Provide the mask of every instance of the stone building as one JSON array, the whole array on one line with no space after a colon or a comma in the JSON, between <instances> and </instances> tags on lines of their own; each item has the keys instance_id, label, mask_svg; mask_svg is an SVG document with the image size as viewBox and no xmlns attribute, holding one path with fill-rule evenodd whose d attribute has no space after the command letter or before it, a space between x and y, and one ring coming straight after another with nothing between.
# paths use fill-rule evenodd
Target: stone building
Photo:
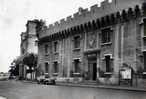
<instances>
[{"instance_id":1,"label":"stone building","mask_svg":"<svg viewBox=\"0 0 146 99\"><path fill-rule=\"evenodd\" d=\"M22 32L21 35L21 46L20 44L21 48L21 55L24 55L26 53L36 53L37 55L38 51L38 50L36 42L37 39L36 34L36 25L35 21L28 21L26 25L26 32Z\"/></svg>"},{"instance_id":2,"label":"stone building","mask_svg":"<svg viewBox=\"0 0 146 99\"><path fill-rule=\"evenodd\" d=\"M26 54L31 53L37 54L38 52L38 47L36 41L37 41L36 30L36 25L35 20L29 21L31 20L27 21L26 28L26 32L22 32L21 34L21 38L20 51L20 58L23 59L24 58ZM25 78L26 76L26 67L28 66L24 66L23 63L20 67L19 72L20 76Z\"/></svg>"},{"instance_id":3,"label":"stone building","mask_svg":"<svg viewBox=\"0 0 146 99\"><path fill-rule=\"evenodd\" d=\"M108 0L104 0L106 1L101 2L101 6L95 5L92 6L88 9L79 8L78 12L73 14L73 16L69 16L66 18L49 25L48 27L44 26L37 32L38 36L38 63L40 70L44 73L49 73L50 76L55 77L64 77L75 78L80 77L84 79L82 80L98 81L105 84L118 84L120 78L119 73L122 68L124 68L123 65L127 65L127 68L131 68L133 83L135 84L140 83L138 79L143 79L146 69L146 47L145 28L146 16L145 18L146 12L146 3L144 3L144 0L112 0L112 2L108 2ZM137 73L142 75L141 78L137 78Z\"/></svg>"}]
</instances>

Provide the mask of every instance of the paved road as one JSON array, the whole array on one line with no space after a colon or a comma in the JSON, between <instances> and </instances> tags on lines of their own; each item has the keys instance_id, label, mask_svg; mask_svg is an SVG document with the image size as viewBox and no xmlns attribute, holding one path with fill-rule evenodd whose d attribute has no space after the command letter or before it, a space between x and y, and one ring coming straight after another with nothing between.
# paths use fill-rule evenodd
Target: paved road
<instances>
[{"instance_id":1,"label":"paved road","mask_svg":"<svg viewBox=\"0 0 146 99\"><path fill-rule=\"evenodd\" d=\"M13 81L0 81L0 96L5 96L9 99L146 99L146 92L131 91L123 90L108 89L98 88L84 88L78 87L60 86L42 85L27 83L25 82L15 81L11 80Z\"/></svg>"}]
</instances>

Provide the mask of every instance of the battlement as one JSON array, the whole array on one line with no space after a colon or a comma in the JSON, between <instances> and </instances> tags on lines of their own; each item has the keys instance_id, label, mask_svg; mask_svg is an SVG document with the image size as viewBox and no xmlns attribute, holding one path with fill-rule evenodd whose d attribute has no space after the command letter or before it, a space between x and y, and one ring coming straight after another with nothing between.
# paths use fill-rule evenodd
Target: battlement
<instances>
[{"instance_id":1,"label":"battlement","mask_svg":"<svg viewBox=\"0 0 146 99\"><path fill-rule=\"evenodd\" d=\"M92 6L88 9L89 8L84 9L80 7L78 10L79 11L73 14L74 15L68 16L68 17L55 22L54 24L50 24L47 28L47 33L52 34L52 33L56 33L62 30L73 27L74 26L85 23L86 22L88 22L95 19L100 18L102 17L118 11L122 11L124 9L128 9L130 6L131 8L137 6L135 5L140 5L146 0L112 0L112 2L109 2L109 0L104 0L106 1L101 2L100 6L96 4Z\"/></svg>"}]
</instances>

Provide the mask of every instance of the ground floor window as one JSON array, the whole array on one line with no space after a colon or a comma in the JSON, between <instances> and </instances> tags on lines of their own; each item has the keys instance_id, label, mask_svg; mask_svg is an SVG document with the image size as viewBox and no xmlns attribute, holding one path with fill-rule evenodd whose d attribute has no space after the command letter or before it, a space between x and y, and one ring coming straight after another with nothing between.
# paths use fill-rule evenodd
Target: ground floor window
<instances>
[{"instance_id":1,"label":"ground floor window","mask_svg":"<svg viewBox=\"0 0 146 99\"><path fill-rule=\"evenodd\" d=\"M45 64L45 73L48 73L49 69L49 65L47 61Z\"/></svg>"},{"instance_id":2,"label":"ground floor window","mask_svg":"<svg viewBox=\"0 0 146 99\"><path fill-rule=\"evenodd\" d=\"M110 55L106 55L105 58L106 71L107 72L112 72L111 61L111 56Z\"/></svg>"},{"instance_id":3,"label":"ground floor window","mask_svg":"<svg viewBox=\"0 0 146 99\"><path fill-rule=\"evenodd\" d=\"M59 70L58 66L58 62L54 62L54 73L58 73Z\"/></svg>"},{"instance_id":4,"label":"ground floor window","mask_svg":"<svg viewBox=\"0 0 146 99\"><path fill-rule=\"evenodd\" d=\"M80 65L79 59L75 60L74 61L74 73L80 73L80 67L79 63Z\"/></svg>"}]
</instances>

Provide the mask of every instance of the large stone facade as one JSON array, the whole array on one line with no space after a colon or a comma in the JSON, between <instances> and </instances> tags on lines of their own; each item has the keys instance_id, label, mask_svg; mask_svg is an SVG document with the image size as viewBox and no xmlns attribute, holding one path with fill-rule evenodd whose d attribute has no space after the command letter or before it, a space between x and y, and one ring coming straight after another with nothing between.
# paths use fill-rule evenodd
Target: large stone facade
<instances>
[{"instance_id":1,"label":"large stone facade","mask_svg":"<svg viewBox=\"0 0 146 99\"><path fill-rule=\"evenodd\" d=\"M142 72L143 75L146 70L145 65L146 65L145 44L145 14L146 6L143 0L114 0L110 3L106 0L102 2L99 8L96 4L89 9L91 10L79 8L79 11L73 15L73 17L70 16L65 19L60 20L59 22L55 22L54 25L49 25L49 27L44 26L38 33L38 41L39 39L38 48L38 54L39 58L38 61L38 65L42 74L47 73L51 76L56 77L80 77L86 80L90 80L92 81L99 80L99 82L106 83L119 84L119 72L123 67L123 63L129 66L134 72L132 75L135 73ZM133 75L133 80L135 77ZM135 82L135 80L132 81Z\"/></svg>"}]
</instances>

